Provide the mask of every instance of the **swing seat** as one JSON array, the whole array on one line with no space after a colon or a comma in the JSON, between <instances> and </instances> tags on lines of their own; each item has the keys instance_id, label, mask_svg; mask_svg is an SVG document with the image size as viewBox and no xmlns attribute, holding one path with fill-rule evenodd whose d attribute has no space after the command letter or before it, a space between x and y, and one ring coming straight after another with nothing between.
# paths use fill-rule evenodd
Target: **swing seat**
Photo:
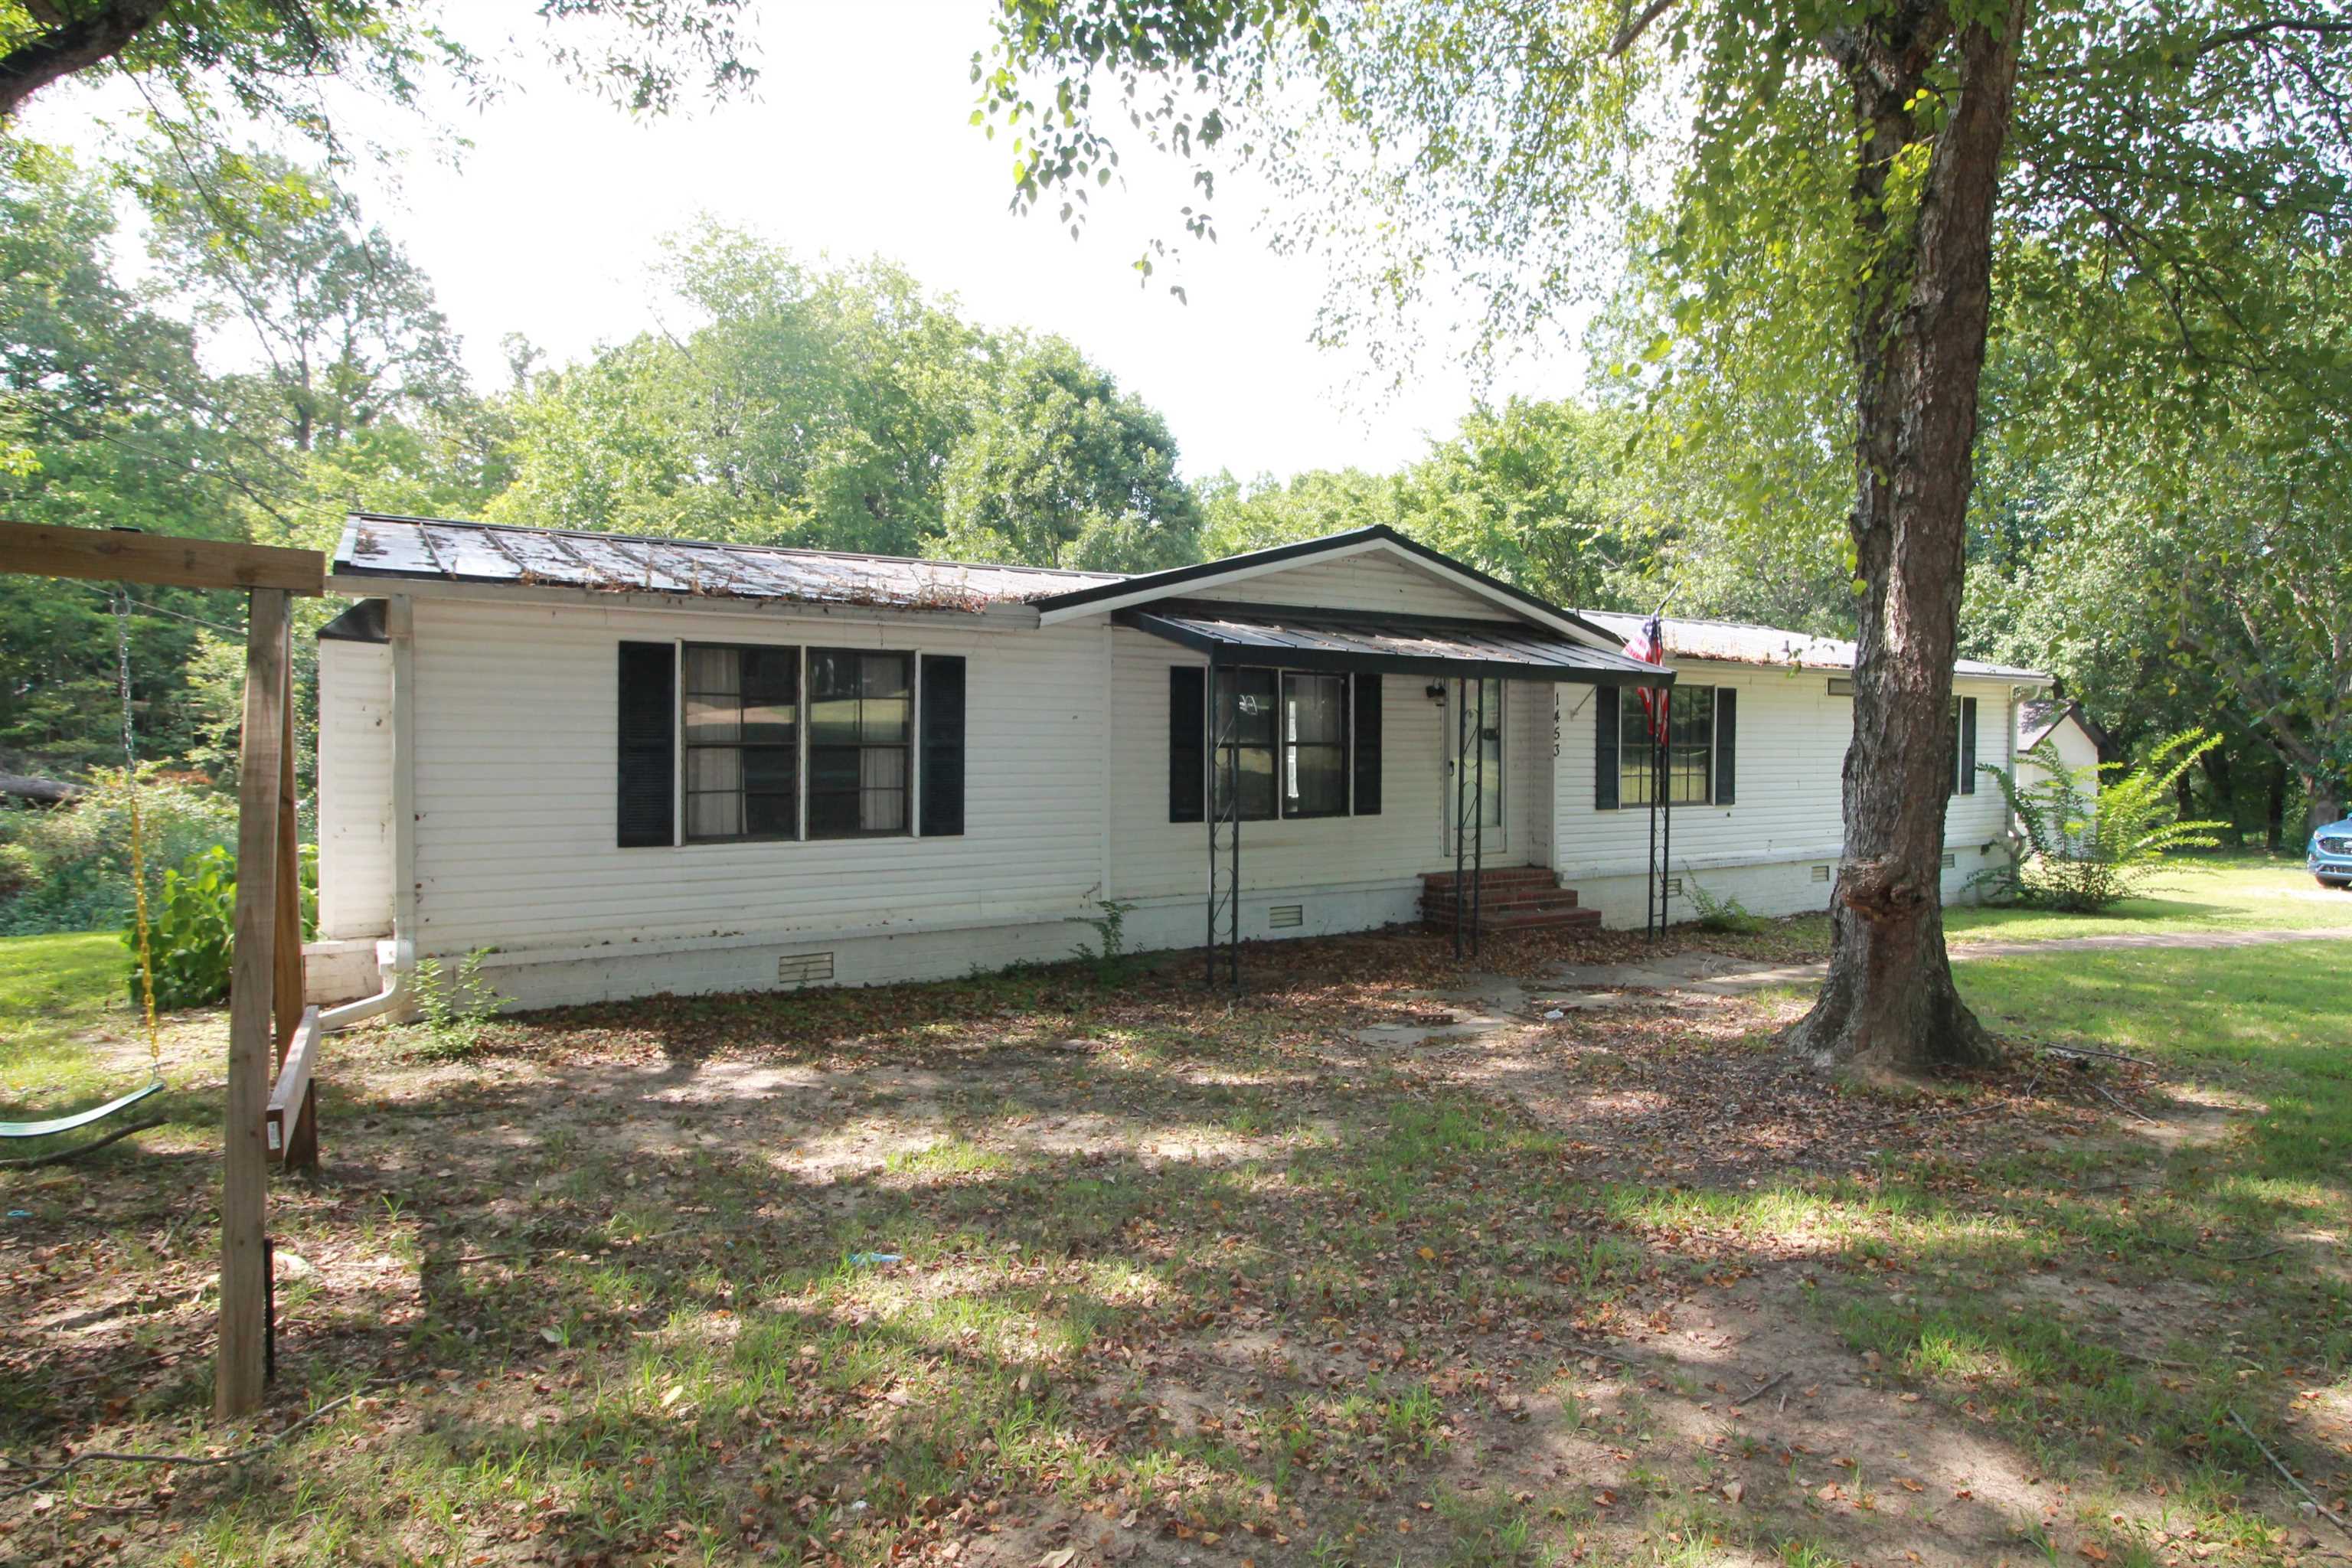
<instances>
[{"instance_id":1,"label":"swing seat","mask_svg":"<svg viewBox=\"0 0 2352 1568\"><path fill-rule=\"evenodd\" d=\"M92 1124L121 1110L163 1089L167 1085L158 1079L110 1101L73 1114L40 1121L20 1122L0 1121L0 1139L14 1140L38 1138L74 1131Z\"/></svg>"}]
</instances>

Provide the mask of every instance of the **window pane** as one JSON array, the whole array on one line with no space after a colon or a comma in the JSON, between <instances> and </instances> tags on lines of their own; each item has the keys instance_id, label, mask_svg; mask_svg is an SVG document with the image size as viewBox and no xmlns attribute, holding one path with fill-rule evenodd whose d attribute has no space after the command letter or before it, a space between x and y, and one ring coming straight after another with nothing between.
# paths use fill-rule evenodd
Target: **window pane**
<instances>
[{"instance_id":1,"label":"window pane","mask_svg":"<svg viewBox=\"0 0 2352 1568\"><path fill-rule=\"evenodd\" d=\"M1218 722L1212 741L1252 746L1272 746L1276 739L1276 673L1273 669L1247 668L1218 671Z\"/></svg>"},{"instance_id":2,"label":"window pane","mask_svg":"<svg viewBox=\"0 0 2352 1568\"><path fill-rule=\"evenodd\" d=\"M685 739L688 745L728 743L740 738L740 701L735 696L713 697L689 693L685 697Z\"/></svg>"},{"instance_id":3,"label":"window pane","mask_svg":"<svg viewBox=\"0 0 2352 1568\"><path fill-rule=\"evenodd\" d=\"M1287 754L1285 812L1292 816L1344 815L1347 807L1347 781L1344 747L1337 745L1302 745L1290 748Z\"/></svg>"},{"instance_id":4,"label":"window pane","mask_svg":"<svg viewBox=\"0 0 2352 1568\"><path fill-rule=\"evenodd\" d=\"M739 738L740 711L740 668L738 649L688 647L685 651L684 712L685 739L688 744L729 742Z\"/></svg>"},{"instance_id":5,"label":"window pane","mask_svg":"<svg viewBox=\"0 0 2352 1568\"><path fill-rule=\"evenodd\" d=\"M812 742L818 744L854 744L858 741L859 662L856 654L835 652L812 652L809 657L810 717Z\"/></svg>"},{"instance_id":6,"label":"window pane","mask_svg":"<svg viewBox=\"0 0 2352 1568\"><path fill-rule=\"evenodd\" d=\"M895 832L904 829L906 823L907 751L899 748L869 748L862 753L860 763L860 827L866 832Z\"/></svg>"},{"instance_id":7,"label":"window pane","mask_svg":"<svg viewBox=\"0 0 2352 1568\"><path fill-rule=\"evenodd\" d=\"M735 837L741 835L741 795L732 793L688 795L687 805L687 832L689 838Z\"/></svg>"},{"instance_id":8,"label":"window pane","mask_svg":"<svg viewBox=\"0 0 2352 1568\"><path fill-rule=\"evenodd\" d=\"M855 747L813 746L810 752L811 792L852 793L858 787L858 749Z\"/></svg>"},{"instance_id":9,"label":"window pane","mask_svg":"<svg viewBox=\"0 0 2352 1568\"><path fill-rule=\"evenodd\" d=\"M752 836L792 837L798 836L797 798L793 794L762 794L747 792L743 798L744 806L745 832Z\"/></svg>"},{"instance_id":10,"label":"window pane","mask_svg":"<svg viewBox=\"0 0 2352 1568\"><path fill-rule=\"evenodd\" d=\"M734 648L688 646L685 651L685 689L689 692L732 695L740 692L740 651Z\"/></svg>"},{"instance_id":11,"label":"window pane","mask_svg":"<svg viewBox=\"0 0 2352 1568\"><path fill-rule=\"evenodd\" d=\"M1290 742L1339 744L1344 737L1345 699L1342 677L1288 674L1284 676L1284 739Z\"/></svg>"},{"instance_id":12,"label":"window pane","mask_svg":"<svg viewBox=\"0 0 2352 1568\"><path fill-rule=\"evenodd\" d=\"M1271 747L1221 748L1216 759L1215 798L1220 815L1231 809L1230 769L1237 760L1242 820L1270 820L1276 818L1276 750Z\"/></svg>"},{"instance_id":13,"label":"window pane","mask_svg":"<svg viewBox=\"0 0 2352 1568\"><path fill-rule=\"evenodd\" d=\"M901 655L865 655L861 659L863 709L860 738L867 743L902 744L908 739L912 703L908 658Z\"/></svg>"},{"instance_id":14,"label":"window pane","mask_svg":"<svg viewBox=\"0 0 2352 1568\"><path fill-rule=\"evenodd\" d=\"M854 837L858 833L859 807L856 791L821 793L813 786L809 798L809 833L812 837Z\"/></svg>"},{"instance_id":15,"label":"window pane","mask_svg":"<svg viewBox=\"0 0 2352 1568\"><path fill-rule=\"evenodd\" d=\"M740 787L740 753L733 748L690 748L688 752L687 786L689 792L733 791Z\"/></svg>"},{"instance_id":16,"label":"window pane","mask_svg":"<svg viewBox=\"0 0 2352 1568\"><path fill-rule=\"evenodd\" d=\"M761 648L743 650L743 738L748 742L779 744L793 744L797 719L798 649Z\"/></svg>"}]
</instances>

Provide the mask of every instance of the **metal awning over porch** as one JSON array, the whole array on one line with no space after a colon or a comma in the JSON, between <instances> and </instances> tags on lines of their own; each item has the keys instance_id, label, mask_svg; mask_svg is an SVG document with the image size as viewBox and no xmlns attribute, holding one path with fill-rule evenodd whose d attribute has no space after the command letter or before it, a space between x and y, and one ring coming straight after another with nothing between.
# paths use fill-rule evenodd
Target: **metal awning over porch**
<instances>
[{"instance_id":1,"label":"metal awning over porch","mask_svg":"<svg viewBox=\"0 0 2352 1568\"><path fill-rule=\"evenodd\" d=\"M1276 665L1291 669L1483 678L1617 686L1667 686L1675 680L1674 671L1615 651L1587 646L1528 624L1366 611L1166 600L1118 611L1115 622L1208 655L1213 664Z\"/></svg>"},{"instance_id":2,"label":"metal awning over porch","mask_svg":"<svg viewBox=\"0 0 2352 1568\"><path fill-rule=\"evenodd\" d=\"M1160 599L1113 611L1114 623L1207 656L1208 681L1192 700L1205 700L1207 884L1205 962L1209 984L1240 987L1242 753L1246 749L1281 755L1282 740L1242 742L1239 715L1251 700L1226 684L1228 671L1255 668L1338 675L1401 675L1454 681L1451 756L1454 939L1456 958L1477 952L1484 916L1485 781L1489 736L1500 746L1500 709L1489 715L1488 685L1506 680L1641 689L1650 740L1650 926L1663 930L1664 870L1670 856L1665 696L1675 672L1604 645L1606 633L1589 643L1550 627L1521 621L1473 619L1353 609ZM1349 746L1381 730L1377 681L1367 698L1348 682ZM1184 712L1171 697L1171 762ZM1607 721L1612 743L1618 742L1614 707Z\"/></svg>"}]
</instances>

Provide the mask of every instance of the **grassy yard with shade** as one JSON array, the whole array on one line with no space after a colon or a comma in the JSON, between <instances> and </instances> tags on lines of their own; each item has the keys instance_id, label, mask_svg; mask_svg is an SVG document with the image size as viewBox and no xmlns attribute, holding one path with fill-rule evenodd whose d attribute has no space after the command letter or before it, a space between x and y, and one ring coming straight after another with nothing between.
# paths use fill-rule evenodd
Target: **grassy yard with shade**
<instances>
[{"instance_id":1,"label":"grassy yard with shade","mask_svg":"<svg viewBox=\"0 0 2352 1568\"><path fill-rule=\"evenodd\" d=\"M0 1329L0 1563L624 1563L1331 1564L2321 1563L2352 1545L2337 1524L2352 1485L2352 1288L2347 1271L2352 994L2336 943L1981 958L1961 967L1963 992L2021 1050L2004 1073L1895 1094L1792 1069L1770 1041L1800 1000L1625 994L1546 1021L1542 976L1563 960L1634 952L1627 936L1496 942L1489 966L1521 979L1502 1023L1434 938L1402 932L1254 949L1241 1003L1201 996L1188 963L1105 979L1087 965L893 990L661 1000L507 1019L463 1052L414 1027L338 1037L322 1077L326 1179L276 1185L280 1376L252 1434L206 1427L220 1017L171 1021L172 1124L73 1166L0 1173L12 1310ZM144 1070L111 937L0 943L0 1083L19 1112L96 1099ZM2208 930L2283 928L2288 879L2237 865L2199 873ZM67 1465L85 1447L211 1458L350 1395L283 1445L230 1466ZM2034 1050L2070 1044L2145 1058L2151 1066Z\"/></svg>"}]
</instances>

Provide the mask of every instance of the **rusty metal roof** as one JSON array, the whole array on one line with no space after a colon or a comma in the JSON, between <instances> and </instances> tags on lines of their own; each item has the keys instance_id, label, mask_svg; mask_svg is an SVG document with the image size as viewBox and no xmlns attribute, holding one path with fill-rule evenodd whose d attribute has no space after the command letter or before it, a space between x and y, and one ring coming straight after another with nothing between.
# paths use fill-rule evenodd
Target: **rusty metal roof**
<instances>
[{"instance_id":1,"label":"rusty metal roof","mask_svg":"<svg viewBox=\"0 0 2352 1568\"><path fill-rule=\"evenodd\" d=\"M757 545L719 543L353 512L335 552L333 571L345 577L569 587L595 591L917 609L979 611L997 603L1022 603L1120 579L1111 574L1013 565L962 563Z\"/></svg>"},{"instance_id":2,"label":"rusty metal roof","mask_svg":"<svg viewBox=\"0 0 2352 1568\"><path fill-rule=\"evenodd\" d=\"M1293 669L1447 674L1605 685L1666 685L1675 679L1673 671L1618 653L1593 648L1523 622L1168 600L1116 611L1115 622L1212 656L1221 662L1272 664Z\"/></svg>"},{"instance_id":3,"label":"rusty metal roof","mask_svg":"<svg viewBox=\"0 0 2352 1568\"><path fill-rule=\"evenodd\" d=\"M1852 641L1743 623L1663 617L1667 657L1705 659L1801 669L1851 670L1855 664L1856 647ZM1955 661L1955 675L2038 681L2050 679L2041 672L1968 659ZM1638 614L1583 609L1577 614L1622 639L1633 638L1647 617Z\"/></svg>"}]
</instances>

